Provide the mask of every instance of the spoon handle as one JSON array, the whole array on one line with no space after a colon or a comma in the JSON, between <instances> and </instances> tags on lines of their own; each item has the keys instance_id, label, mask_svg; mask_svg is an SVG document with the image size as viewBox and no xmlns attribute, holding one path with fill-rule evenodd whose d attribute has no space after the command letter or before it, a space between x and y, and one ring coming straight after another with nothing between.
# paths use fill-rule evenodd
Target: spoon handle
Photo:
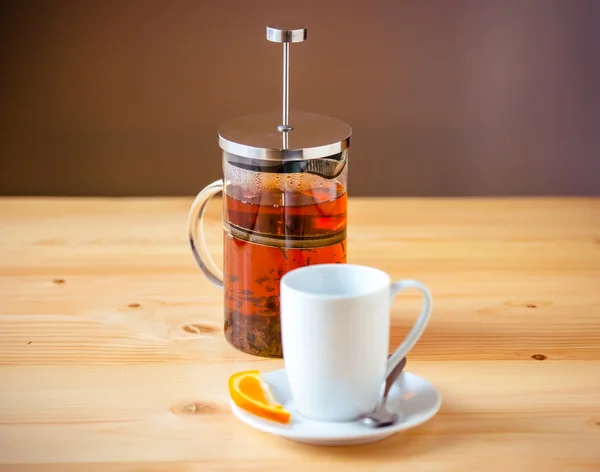
<instances>
[{"instance_id":1,"label":"spoon handle","mask_svg":"<svg viewBox=\"0 0 600 472\"><path fill-rule=\"evenodd\" d=\"M387 377L385 381L385 387L382 399L385 401L389 392L389 391L400 375L404 368L407 362L406 357L403 357L399 363L395 366Z\"/></svg>"}]
</instances>

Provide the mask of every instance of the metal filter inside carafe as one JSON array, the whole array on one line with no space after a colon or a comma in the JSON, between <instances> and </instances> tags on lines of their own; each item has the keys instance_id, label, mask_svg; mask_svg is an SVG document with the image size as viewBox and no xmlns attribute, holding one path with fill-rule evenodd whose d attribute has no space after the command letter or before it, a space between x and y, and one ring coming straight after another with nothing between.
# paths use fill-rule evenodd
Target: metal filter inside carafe
<instances>
[{"instance_id":1,"label":"metal filter inside carafe","mask_svg":"<svg viewBox=\"0 0 600 472\"><path fill-rule=\"evenodd\" d=\"M219 128L218 139L223 155L223 179L208 185L197 197L189 213L189 234L192 251L199 266L211 282L224 290L224 329L227 340L236 348L246 353L266 357L282 357L279 323L279 280L286 272L305 265L346 262L347 186L347 162L352 128L336 118L305 112L289 112L289 81L290 45L307 39L307 29L282 26L267 26L267 40L283 44L283 104L281 113L252 114L231 120ZM223 270L210 257L202 232L202 215L209 199L219 192L223 192Z\"/></svg>"}]
</instances>

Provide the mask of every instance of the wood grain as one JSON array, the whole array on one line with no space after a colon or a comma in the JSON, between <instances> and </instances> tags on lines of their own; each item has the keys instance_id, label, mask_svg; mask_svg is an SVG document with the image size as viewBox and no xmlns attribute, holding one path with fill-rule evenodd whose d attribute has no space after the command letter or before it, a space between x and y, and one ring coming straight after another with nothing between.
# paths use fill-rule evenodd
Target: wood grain
<instances>
[{"instance_id":1,"label":"wood grain","mask_svg":"<svg viewBox=\"0 0 600 472\"><path fill-rule=\"evenodd\" d=\"M600 469L600 199L350 199L348 261L378 266L397 278L418 278L431 287L435 301L431 324L409 358L409 370L432 380L442 391L444 402L439 415L421 427L373 445L353 448L319 448L303 446L259 433L236 421L227 408L226 379L232 372L246 368L275 369L283 362L248 357L229 347L222 335L222 292L210 285L195 266L186 242L185 225L190 199L0 199L0 468L4 470L169 471L218 470L307 470L336 470L504 470L594 471ZM420 301L416 294L406 293L393 307L391 348L396 345L409 328ZM211 203L207 228L211 250L220 258L219 201Z\"/></svg>"}]
</instances>

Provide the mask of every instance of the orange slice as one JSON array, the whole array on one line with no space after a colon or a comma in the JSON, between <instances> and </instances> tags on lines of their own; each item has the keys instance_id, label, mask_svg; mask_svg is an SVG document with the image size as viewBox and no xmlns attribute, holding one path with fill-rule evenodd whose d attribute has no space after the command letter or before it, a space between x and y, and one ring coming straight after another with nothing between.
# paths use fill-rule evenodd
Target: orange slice
<instances>
[{"instance_id":1,"label":"orange slice","mask_svg":"<svg viewBox=\"0 0 600 472\"><path fill-rule=\"evenodd\" d=\"M229 379L229 393L234 403L239 407L259 417L274 421L281 423L289 423L290 419L290 413L277 403L268 385L262 378L258 370L244 371L232 375Z\"/></svg>"}]
</instances>

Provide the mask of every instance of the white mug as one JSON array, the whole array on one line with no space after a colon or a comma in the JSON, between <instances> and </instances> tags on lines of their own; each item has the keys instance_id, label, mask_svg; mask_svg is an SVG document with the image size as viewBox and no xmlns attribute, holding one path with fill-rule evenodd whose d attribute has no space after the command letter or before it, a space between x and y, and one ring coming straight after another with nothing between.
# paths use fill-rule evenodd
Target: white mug
<instances>
[{"instance_id":1,"label":"white mug","mask_svg":"<svg viewBox=\"0 0 600 472\"><path fill-rule=\"evenodd\" d=\"M432 297L427 287L418 281L402 280L392 283L388 274L375 268L350 264L319 264L295 269L283 275L280 284L280 297L282 344L284 363L296 411L304 417L314 420L336 422L351 421L374 411L379 400L385 378L415 344L423 333L431 314ZM424 295L421 312L411 331L388 360L391 302L400 291L409 288L418 289Z\"/></svg>"}]
</instances>

